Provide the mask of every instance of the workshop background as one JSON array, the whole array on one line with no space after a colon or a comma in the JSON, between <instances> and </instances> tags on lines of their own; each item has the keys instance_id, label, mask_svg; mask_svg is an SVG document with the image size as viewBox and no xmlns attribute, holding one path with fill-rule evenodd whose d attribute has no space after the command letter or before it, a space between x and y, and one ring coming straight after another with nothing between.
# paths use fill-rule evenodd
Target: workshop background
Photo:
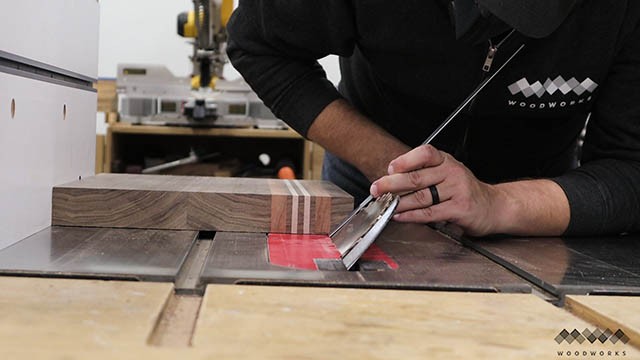
<instances>
[{"instance_id":1,"label":"workshop background","mask_svg":"<svg viewBox=\"0 0 640 360\"><path fill-rule=\"evenodd\" d=\"M393 195L354 214L353 197L329 182L319 181L324 151L277 120L224 59L224 24L234 4L229 0L16 0L0 2L0 281L0 359L426 359L481 359L640 358L640 242L637 235L583 238L467 237L448 225L381 223L393 214ZM335 85L340 79L336 56L320 60Z\"/></svg>"},{"instance_id":2,"label":"workshop background","mask_svg":"<svg viewBox=\"0 0 640 360\"><path fill-rule=\"evenodd\" d=\"M320 179L323 150L318 146L302 139L290 130L282 133L251 131L222 132L212 129L187 138L184 129L163 129L162 136L152 136L150 132L160 130L155 128L135 129L117 126L125 122L129 123L127 109L123 110L116 91L117 87L118 66L122 64L135 65L139 67L152 66L164 67L176 77L190 77L194 72L194 65L190 59L193 46L176 32L176 21L179 14L193 8L193 2L186 0L164 0L160 1L142 0L133 1L115 0L100 2L100 25L98 81L96 85L98 96L96 172L118 172L137 173L149 168L187 158L194 154L205 158L156 172L166 174L258 176L269 176L279 170L271 168L285 164L290 165L297 178ZM337 86L340 78L337 55L319 59L330 80ZM228 61L223 68L222 74L225 80L234 81L242 78ZM255 151L245 153L246 138L253 139L260 135ZM226 151L220 154L219 149L202 143L211 143L212 137L224 144ZM286 154L283 148L292 147L296 150ZM237 124L236 128L246 128L245 124ZM152 9L153 16L140 16L148 13ZM123 91L121 97L128 95ZM269 165L263 165L268 159Z\"/></svg>"}]
</instances>

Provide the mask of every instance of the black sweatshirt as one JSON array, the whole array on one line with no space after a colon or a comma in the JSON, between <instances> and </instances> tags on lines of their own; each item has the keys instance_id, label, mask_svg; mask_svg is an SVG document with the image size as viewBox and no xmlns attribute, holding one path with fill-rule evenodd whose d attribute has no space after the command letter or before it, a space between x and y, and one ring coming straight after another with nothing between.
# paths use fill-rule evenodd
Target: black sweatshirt
<instances>
[{"instance_id":1,"label":"black sweatshirt","mask_svg":"<svg viewBox=\"0 0 640 360\"><path fill-rule=\"evenodd\" d=\"M495 71L523 42L527 45L481 94L470 109L439 136L433 145L445 151L458 154L479 179L493 183L524 178L551 178L561 186L569 199L571 214L567 235L589 235L640 231L640 0L584 0L556 32L543 39L526 39L518 33L499 48L490 71ZM464 44L456 40L445 0L241 0L228 26L230 36L228 54L233 64L272 111L304 136L319 112L335 99L345 98L365 115L411 147L419 145L432 131L481 81L488 43ZM335 89L316 60L329 54L339 54L342 76L339 89ZM590 113L580 166L573 170L577 139Z\"/></svg>"}]
</instances>

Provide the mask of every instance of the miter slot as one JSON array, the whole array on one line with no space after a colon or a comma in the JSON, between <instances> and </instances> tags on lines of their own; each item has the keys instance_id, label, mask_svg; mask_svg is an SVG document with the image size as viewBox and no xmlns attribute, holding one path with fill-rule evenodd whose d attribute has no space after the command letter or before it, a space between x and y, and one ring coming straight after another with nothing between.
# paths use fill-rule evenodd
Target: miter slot
<instances>
[{"instance_id":1,"label":"miter slot","mask_svg":"<svg viewBox=\"0 0 640 360\"><path fill-rule=\"evenodd\" d=\"M173 293L169 296L159 317L147 341L149 345L160 347L188 347L192 345L192 339L194 334L199 312L203 299L202 295L186 295Z\"/></svg>"},{"instance_id":2,"label":"miter slot","mask_svg":"<svg viewBox=\"0 0 640 360\"><path fill-rule=\"evenodd\" d=\"M175 290L176 294L187 295L203 295L205 286L201 280L201 275L210 251L212 248L212 241L215 235L215 232L200 232L198 238L193 244L177 275L175 283Z\"/></svg>"}]
</instances>

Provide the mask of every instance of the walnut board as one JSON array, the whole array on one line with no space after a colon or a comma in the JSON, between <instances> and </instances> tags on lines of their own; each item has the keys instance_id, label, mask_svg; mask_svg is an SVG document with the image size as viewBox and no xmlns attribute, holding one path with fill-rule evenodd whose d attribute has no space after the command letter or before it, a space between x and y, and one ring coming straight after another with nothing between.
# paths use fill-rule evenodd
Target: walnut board
<instances>
[{"instance_id":1,"label":"walnut board","mask_svg":"<svg viewBox=\"0 0 640 360\"><path fill-rule=\"evenodd\" d=\"M53 187L52 225L185 230L300 233L315 234L326 234L349 214L353 207L353 198L333 184L321 181L210 177L118 174L100 174L96 176Z\"/></svg>"},{"instance_id":2,"label":"walnut board","mask_svg":"<svg viewBox=\"0 0 640 360\"><path fill-rule=\"evenodd\" d=\"M531 294L502 294L326 288L248 286L238 285L208 285L201 309L193 343L194 349L207 352L211 358L312 359L556 359L558 351L620 350L625 349L628 358L634 358L640 354L628 344L559 344L553 339L565 328L583 328L593 326Z\"/></svg>"},{"instance_id":3,"label":"walnut board","mask_svg":"<svg viewBox=\"0 0 640 360\"><path fill-rule=\"evenodd\" d=\"M640 347L640 297L624 296L602 296L598 295L588 296L566 296L566 307L574 314L588 321L597 325L603 330L608 328L614 332L620 329L629 337L630 343Z\"/></svg>"}]
</instances>

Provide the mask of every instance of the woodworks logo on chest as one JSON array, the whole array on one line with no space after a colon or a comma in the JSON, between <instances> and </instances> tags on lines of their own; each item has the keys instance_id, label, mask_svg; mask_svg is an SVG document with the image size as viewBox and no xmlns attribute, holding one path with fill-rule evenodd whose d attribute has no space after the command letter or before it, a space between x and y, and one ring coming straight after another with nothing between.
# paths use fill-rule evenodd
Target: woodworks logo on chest
<instances>
[{"instance_id":1,"label":"woodworks logo on chest","mask_svg":"<svg viewBox=\"0 0 640 360\"><path fill-rule=\"evenodd\" d=\"M508 105L512 107L525 108L537 110L541 110L570 107L592 101L592 94L599 85L588 77L581 82L574 77L566 81L561 75L553 79L547 78L544 82L536 81L532 83L525 77L508 86L508 89L514 97L508 100Z\"/></svg>"}]
</instances>

